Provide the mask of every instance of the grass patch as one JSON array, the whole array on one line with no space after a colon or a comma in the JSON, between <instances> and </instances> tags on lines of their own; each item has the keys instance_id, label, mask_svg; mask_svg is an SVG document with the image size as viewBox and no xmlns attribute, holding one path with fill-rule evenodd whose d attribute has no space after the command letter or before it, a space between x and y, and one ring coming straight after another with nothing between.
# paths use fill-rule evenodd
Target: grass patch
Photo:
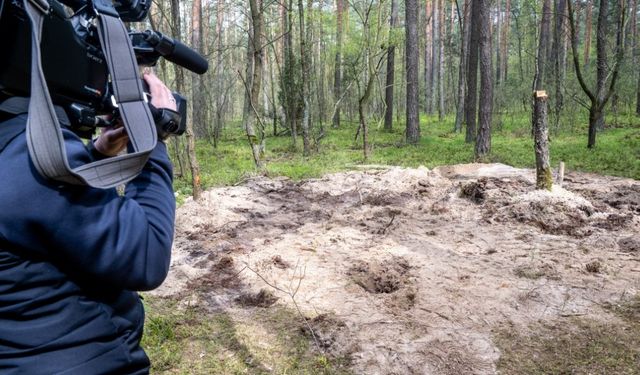
<instances>
[{"instance_id":1,"label":"grass patch","mask_svg":"<svg viewBox=\"0 0 640 375\"><path fill-rule=\"evenodd\" d=\"M550 147L552 167L564 161L568 170L575 170L640 179L640 119L634 116L620 115L625 120L598 134L597 147L593 149L586 149L587 125L585 119L563 119L563 129L552 132ZM370 132L371 158L365 163L416 167L422 165L431 168L441 165L474 162L473 144L465 143L464 134L452 133L454 117L449 116L440 121L435 116L422 116L421 121L421 141L416 145L404 145L404 123L394 123L394 131L388 132L377 128L373 121ZM326 135L317 149L310 157L302 157L301 138L295 147L288 136L269 136L266 140L267 173L271 176L287 176L294 179L314 178L327 173L349 170L355 165L364 163L361 141L354 141L357 126L355 122L344 121L340 129L325 128ZM232 124L225 129L223 138L215 149L211 143L201 140L197 143L197 154L201 169L201 180L204 188L234 184L255 173L253 162L247 142L239 124ZM486 161L503 163L517 167L534 168L533 142L530 135L530 118L527 113L503 115L492 134L492 151ZM175 180L175 190L181 195L191 194L188 168L183 160L184 177Z\"/></svg>"},{"instance_id":2,"label":"grass patch","mask_svg":"<svg viewBox=\"0 0 640 375\"><path fill-rule=\"evenodd\" d=\"M197 308L178 307L175 300L145 296L146 317L145 330L142 345L150 358L152 365L151 372L155 374L299 374L348 374L346 358L329 358L313 350L308 339L300 328L300 318L292 311L281 307L241 310L237 315L230 312L211 313Z\"/></svg>"},{"instance_id":3,"label":"grass patch","mask_svg":"<svg viewBox=\"0 0 640 375\"><path fill-rule=\"evenodd\" d=\"M498 370L505 374L640 374L640 301L640 296L622 305L611 306L609 310L620 317L620 321L612 320L606 323L577 317L549 323L541 323L531 328L535 333L531 335L523 335L516 332L504 330L497 334L495 340L502 354L498 364Z\"/></svg>"}]
</instances>

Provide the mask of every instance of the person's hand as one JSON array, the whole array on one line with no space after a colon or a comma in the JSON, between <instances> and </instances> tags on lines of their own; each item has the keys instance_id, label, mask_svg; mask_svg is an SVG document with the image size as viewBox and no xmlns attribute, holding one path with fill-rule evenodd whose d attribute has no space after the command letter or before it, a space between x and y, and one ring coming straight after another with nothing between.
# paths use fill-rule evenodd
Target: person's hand
<instances>
[{"instance_id":1,"label":"person's hand","mask_svg":"<svg viewBox=\"0 0 640 375\"><path fill-rule=\"evenodd\" d=\"M176 102L170 89L150 70L145 70L143 77L149 86L150 93L151 99L151 104L158 109L165 108L175 111L177 110Z\"/></svg>"},{"instance_id":2,"label":"person's hand","mask_svg":"<svg viewBox=\"0 0 640 375\"><path fill-rule=\"evenodd\" d=\"M116 125L108 127L102 128L101 133L98 138L94 142L94 146L97 151L106 156L112 157L118 155L126 146L129 139L125 129L119 121Z\"/></svg>"}]
</instances>

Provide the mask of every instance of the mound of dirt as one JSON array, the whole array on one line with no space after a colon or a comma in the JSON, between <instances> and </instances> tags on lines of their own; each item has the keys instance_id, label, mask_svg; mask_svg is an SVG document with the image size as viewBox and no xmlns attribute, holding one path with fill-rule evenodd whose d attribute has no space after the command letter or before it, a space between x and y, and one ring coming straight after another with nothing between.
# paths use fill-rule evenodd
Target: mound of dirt
<instances>
[{"instance_id":1,"label":"mound of dirt","mask_svg":"<svg viewBox=\"0 0 640 375\"><path fill-rule=\"evenodd\" d=\"M551 191L539 190L512 197L510 201L503 207L499 208L490 218L498 222L516 222L536 226L546 233L560 235L566 235L578 237L583 237L591 234L591 229L586 227L589 218L595 210L589 201L564 189L556 187Z\"/></svg>"},{"instance_id":2,"label":"mound of dirt","mask_svg":"<svg viewBox=\"0 0 640 375\"><path fill-rule=\"evenodd\" d=\"M227 309L245 309L249 315L273 305L276 297L282 297L276 304L311 317L303 327L324 353L348 356L354 374L495 374L500 351L492 336L496 327L508 326L525 334L533 322L562 319L574 315L607 316L602 306L633 295L640 284L640 270L637 264L640 253L640 181L568 172L563 187L547 191L535 191L535 171L494 164L473 164L435 168L391 168L338 173L298 182L282 178L255 178L240 186L208 190L198 202L188 200L177 212L172 264L167 282L154 293L190 301L212 312Z\"/></svg>"}]
</instances>

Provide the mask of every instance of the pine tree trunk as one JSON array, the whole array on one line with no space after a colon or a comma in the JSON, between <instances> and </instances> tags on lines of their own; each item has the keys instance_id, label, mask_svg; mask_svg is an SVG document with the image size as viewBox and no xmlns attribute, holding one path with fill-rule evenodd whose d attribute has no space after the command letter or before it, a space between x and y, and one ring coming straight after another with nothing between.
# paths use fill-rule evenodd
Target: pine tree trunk
<instances>
[{"instance_id":1,"label":"pine tree trunk","mask_svg":"<svg viewBox=\"0 0 640 375\"><path fill-rule=\"evenodd\" d=\"M491 22L490 13L490 0L481 0L477 2L480 6L479 18L478 21L480 24L479 49L480 53L480 89L479 102L478 125L478 132L475 149L475 156L476 160L481 160L491 151L491 125L493 104L492 53L490 26Z\"/></svg>"},{"instance_id":2,"label":"pine tree trunk","mask_svg":"<svg viewBox=\"0 0 640 375\"><path fill-rule=\"evenodd\" d=\"M418 143L420 138L420 133L418 111L418 97L419 93L418 82L418 65L419 61L418 48L418 33L417 28L419 8L417 0L406 0L405 5L405 22L406 34L405 43L406 65L406 83L407 87L406 92L406 135L407 143L414 144Z\"/></svg>"},{"instance_id":3,"label":"pine tree trunk","mask_svg":"<svg viewBox=\"0 0 640 375\"><path fill-rule=\"evenodd\" d=\"M439 17L438 44L439 54L438 71L439 75L438 82L438 95L439 99L438 108L438 112L439 120L442 121L444 117L446 109L445 108L445 92L444 88L445 82L445 53L444 49L445 25L445 11L444 0L440 0L439 5Z\"/></svg>"},{"instance_id":4,"label":"pine tree trunk","mask_svg":"<svg viewBox=\"0 0 640 375\"><path fill-rule=\"evenodd\" d=\"M595 94L598 102L603 102L606 88L605 85L609 72L609 68L607 56L607 39L608 27L609 5L608 0L600 0L596 36L596 53L597 57L596 64L596 92ZM599 113L595 124L597 132L604 130L604 113ZM595 143L595 134L594 136L594 145ZM603 108L598 112L602 112Z\"/></svg>"},{"instance_id":5,"label":"pine tree trunk","mask_svg":"<svg viewBox=\"0 0 640 375\"><path fill-rule=\"evenodd\" d=\"M471 7L470 32L471 33L468 54L467 77L466 81L467 85L465 103L465 112L466 134L465 141L468 143L474 143L476 139L476 125L477 101L478 67L479 42L480 30L479 17L481 2L483 0L471 0Z\"/></svg>"},{"instance_id":6,"label":"pine tree trunk","mask_svg":"<svg viewBox=\"0 0 640 375\"><path fill-rule=\"evenodd\" d=\"M224 0L218 0L217 8L216 27L216 47L217 51L216 52L215 81L214 89L216 101L214 132L214 147L217 147L221 134L223 123L223 115L224 111L222 107L224 106L225 100L223 93L223 81L222 58L223 20Z\"/></svg>"},{"instance_id":7,"label":"pine tree trunk","mask_svg":"<svg viewBox=\"0 0 640 375\"><path fill-rule=\"evenodd\" d=\"M508 76L509 42L509 37L511 14L511 0L506 0L504 13L504 17L502 29L501 44L501 54L502 56L500 60L502 66L500 70L502 75L502 81L506 83Z\"/></svg>"},{"instance_id":8,"label":"pine tree trunk","mask_svg":"<svg viewBox=\"0 0 640 375\"><path fill-rule=\"evenodd\" d=\"M258 120L258 111L262 80L263 76L263 60L264 48L262 44L263 32L263 9L261 0L249 0L250 5L251 21L253 33L251 38L249 38L252 43L253 61L253 73L250 82L249 111L246 117L245 125L245 129L256 167L259 171L263 171L265 167L262 157L262 141L264 137L262 126L258 133L256 130L256 120Z\"/></svg>"},{"instance_id":9,"label":"pine tree trunk","mask_svg":"<svg viewBox=\"0 0 640 375\"><path fill-rule=\"evenodd\" d=\"M534 90L539 91L543 89L547 82L547 69L546 71L548 53L549 47L550 33L551 13L550 0L544 0L542 11L542 17L540 25L540 33L536 64L536 72L534 80Z\"/></svg>"},{"instance_id":10,"label":"pine tree trunk","mask_svg":"<svg viewBox=\"0 0 640 375\"><path fill-rule=\"evenodd\" d=\"M336 0L336 50L334 68L334 98L336 102L339 100L342 94L342 54L343 28L343 0ZM336 108L332 121L333 127L340 127L340 104Z\"/></svg>"},{"instance_id":11,"label":"pine tree trunk","mask_svg":"<svg viewBox=\"0 0 640 375\"><path fill-rule=\"evenodd\" d=\"M394 80L395 62L394 64L395 56L395 44L390 44L388 48L386 76L385 99L385 114L384 129L387 131L392 131L394 99ZM392 32L396 26L398 13L397 0L391 0L391 5L390 28Z\"/></svg>"},{"instance_id":12,"label":"pine tree trunk","mask_svg":"<svg viewBox=\"0 0 640 375\"><path fill-rule=\"evenodd\" d=\"M433 114L434 111L437 105L439 72L442 67L439 65L439 11L438 6L439 0L432 0L432 43L431 66L431 72L432 76L431 78L432 86L431 102L428 106L428 114Z\"/></svg>"},{"instance_id":13,"label":"pine tree trunk","mask_svg":"<svg viewBox=\"0 0 640 375\"><path fill-rule=\"evenodd\" d=\"M176 40L181 40L181 30L180 13L179 0L171 0L172 35ZM174 68L176 87L177 92L185 93L183 69L176 64L172 64ZM176 137L174 140L174 147L178 164L179 174L180 176L184 175L184 168L181 153L182 155L182 150L180 146L183 143Z\"/></svg>"},{"instance_id":14,"label":"pine tree trunk","mask_svg":"<svg viewBox=\"0 0 640 375\"><path fill-rule=\"evenodd\" d=\"M425 0L425 38L424 61L425 94L425 110L427 114L431 114L433 110L432 106L434 91L433 71L435 68L433 64L433 57L432 59L434 45L433 34L433 6L432 1L434 2L437 0Z\"/></svg>"},{"instance_id":15,"label":"pine tree trunk","mask_svg":"<svg viewBox=\"0 0 640 375\"><path fill-rule=\"evenodd\" d=\"M465 111L465 95L468 52L468 47L470 36L470 32L471 0L465 0L463 7L463 18L460 22L461 28L460 32L461 38L461 47L458 77L458 92L457 90L458 104L454 128L454 132L462 132L462 127Z\"/></svg>"},{"instance_id":16,"label":"pine tree trunk","mask_svg":"<svg viewBox=\"0 0 640 375\"><path fill-rule=\"evenodd\" d=\"M204 120L202 114L204 95L201 95L202 91L200 86L202 82L196 73L192 73L192 95L193 99L192 110L192 122L187 122L186 136L187 140L187 152L189 159L192 178L192 187L194 200L198 200L201 195L201 187L199 167L195 151L195 144L194 127L201 126ZM202 5L201 0L194 0L192 6L192 45L201 52L202 41L201 37L202 25Z\"/></svg>"},{"instance_id":17,"label":"pine tree trunk","mask_svg":"<svg viewBox=\"0 0 640 375\"><path fill-rule=\"evenodd\" d=\"M555 15L553 51L554 61L554 85L555 89L554 112L554 128L557 129L559 125L559 121L563 106L563 96L562 85L564 81L563 76L563 69L566 60L565 49L565 44L564 27L566 19L566 0L557 0L556 3Z\"/></svg>"},{"instance_id":18,"label":"pine tree trunk","mask_svg":"<svg viewBox=\"0 0 640 375\"><path fill-rule=\"evenodd\" d=\"M303 150L303 156L309 156L311 152L310 133L310 119L311 115L310 110L310 79L309 38L308 40L309 31L307 27L305 27L305 11L302 0L298 0L299 25L300 41L301 72L302 82L303 117L302 122Z\"/></svg>"}]
</instances>

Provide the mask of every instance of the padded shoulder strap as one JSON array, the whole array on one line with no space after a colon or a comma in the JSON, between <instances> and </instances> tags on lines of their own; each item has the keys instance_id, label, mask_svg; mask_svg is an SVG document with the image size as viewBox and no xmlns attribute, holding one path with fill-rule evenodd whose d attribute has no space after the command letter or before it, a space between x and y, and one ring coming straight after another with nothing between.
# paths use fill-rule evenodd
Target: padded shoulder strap
<instances>
[{"instance_id":1,"label":"padded shoulder strap","mask_svg":"<svg viewBox=\"0 0 640 375\"><path fill-rule=\"evenodd\" d=\"M112 85L119 111L133 147L132 153L89 163L73 169L69 166L63 137L42 70L40 48L40 40L44 16L48 10L49 4L44 0L23 0L32 25L31 49L32 53L31 72L31 96L26 134L30 156L38 172L44 177L76 185L87 185L98 188L110 188L128 182L140 173L157 142L156 129L142 90L137 64L127 31L119 18L106 14L100 14L98 18L100 39L110 72Z\"/></svg>"}]
</instances>

